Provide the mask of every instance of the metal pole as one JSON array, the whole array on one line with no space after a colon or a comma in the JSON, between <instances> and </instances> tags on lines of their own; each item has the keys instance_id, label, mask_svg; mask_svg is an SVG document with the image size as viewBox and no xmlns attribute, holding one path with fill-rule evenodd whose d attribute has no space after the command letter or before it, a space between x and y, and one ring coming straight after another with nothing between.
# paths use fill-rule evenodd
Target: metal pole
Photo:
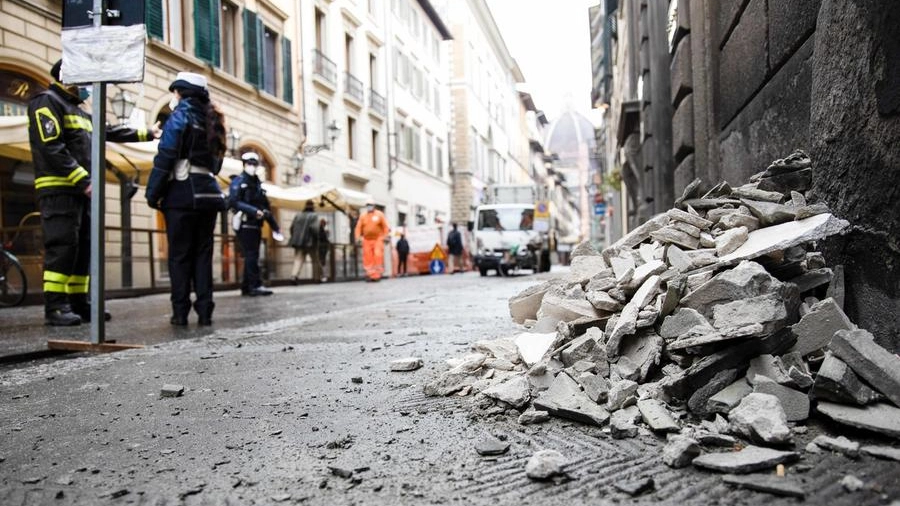
<instances>
[{"instance_id":1,"label":"metal pole","mask_svg":"<svg viewBox=\"0 0 900 506\"><path fill-rule=\"evenodd\" d=\"M92 125L93 129L91 145L91 242L90 284L91 304L91 343L95 345L102 344L105 339L104 259L105 255L103 239L105 220L104 211L105 205L105 125L106 88L104 82L93 82L93 90ZM93 0L93 27L102 27L104 9L103 0Z\"/></svg>"}]
</instances>

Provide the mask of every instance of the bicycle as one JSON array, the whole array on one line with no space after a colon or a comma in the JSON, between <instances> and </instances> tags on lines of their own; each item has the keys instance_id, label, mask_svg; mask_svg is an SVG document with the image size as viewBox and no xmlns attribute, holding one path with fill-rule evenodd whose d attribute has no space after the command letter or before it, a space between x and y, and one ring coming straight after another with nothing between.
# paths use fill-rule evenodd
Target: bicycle
<instances>
[{"instance_id":1,"label":"bicycle","mask_svg":"<svg viewBox=\"0 0 900 506\"><path fill-rule=\"evenodd\" d=\"M5 243L0 244L0 307L11 307L20 305L25 299L27 295L27 280L24 269L16 256L11 252L12 246L19 234L18 229L13 238ZM19 223L20 229L28 219L39 215L39 213L28 213Z\"/></svg>"}]
</instances>

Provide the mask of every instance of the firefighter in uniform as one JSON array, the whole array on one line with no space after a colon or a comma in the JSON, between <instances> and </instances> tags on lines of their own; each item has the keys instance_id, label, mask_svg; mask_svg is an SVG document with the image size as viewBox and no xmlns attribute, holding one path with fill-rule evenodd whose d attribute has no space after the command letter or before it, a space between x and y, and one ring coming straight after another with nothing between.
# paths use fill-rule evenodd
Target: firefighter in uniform
<instances>
[{"instance_id":1,"label":"firefighter in uniform","mask_svg":"<svg viewBox=\"0 0 900 506\"><path fill-rule=\"evenodd\" d=\"M284 240L277 222L271 212L270 205L257 174L260 161L258 154L251 152L242 154L244 171L232 180L229 189L229 207L240 214L239 222L236 227L237 237L244 259L244 270L242 279L241 292L243 296L264 296L271 295L272 291L262 287L259 265L259 251L263 221L271 227L273 239L280 242Z\"/></svg>"},{"instance_id":2,"label":"firefighter in uniform","mask_svg":"<svg viewBox=\"0 0 900 506\"><path fill-rule=\"evenodd\" d=\"M71 326L90 321L89 286L90 251L91 146L92 126L91 117L79 107L87 97L87 93L76 86L66 86L60 82L61 59L51 69L52 82L47 90L36 94L29 102L28 109L30 146L34 164L36 194L41 215L45 254L43 274L43 287L45 302L45 323L54 326ZM124 127L106 127L107 140L114 142L131 142L146 141L158 135L158 128L137 130Z\"/></svg>"}]
</instances>

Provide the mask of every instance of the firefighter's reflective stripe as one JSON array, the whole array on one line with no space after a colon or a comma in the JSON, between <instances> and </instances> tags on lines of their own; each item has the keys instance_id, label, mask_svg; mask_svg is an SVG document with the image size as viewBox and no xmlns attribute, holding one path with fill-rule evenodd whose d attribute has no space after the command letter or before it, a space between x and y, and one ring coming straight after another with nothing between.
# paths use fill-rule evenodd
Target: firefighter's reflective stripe
<instances>
[{"instance_id":1,"label":"firefighter's reflective stripe","mask_svg":"<svg viewBox=\"0 0 900 506\"><path fill-rule=\"evenodd\" d=\"M37 129L40 135L42 142L45 143L52 141L58 138L61 132L60 126L56 117L48 107L43 107L35 110L35 120L37 124Z\"/></svg>"},{"instance_id":2,"label":"firefighter's reflective stripe","mask_svg":"<svg viewBox=\"0 0 900 506\"><path fill-rule=\"evenodd\" d=\"M150 140L149 131L145 128L138 128L137 131L138 138L140 142L144 142Z\"/></svg>"},{"instance_id":3,"label":"firefighter's reflective stripe","mask_svg":"<svg viewBox=\"0 0 900 506\"><path fill-rule=\"evenodd\" d=\"M92 122L88 119L78 115L66 115L63 117L64 127L67 129L82 129L92 133Z\"/></svg>"},{"instance_id":4,"label":"firefighter's reflective stripe","mask_svg":"<svg viewBox=\"0 0 900 506\"><path fill-rule=\"evenodd\" d=\"M89 276L73 275L69 277L68 283L66 289L67 293L72 294L87 294L89 290Z\"/></svg>"},{"instance_id":5,"label":"firefighter's reflective stripe","mask_svg":"<svg viewBox=\"0 0 900 506\"><path fill-rule=\"evenodd\" d=\"M44 292L59 293L67 293L67 286L70 276L60 273L45 270L43 274L43 288Z\"/></svg>"},{"instance_id":6,"label":"firefighter's reflective stripe","mask_svg":"<svg viewBox=\"0 0 900 506\"><path fill-rule=\"evenodd\" d=\"M73 187L81 180L89 176L89 173L84 168L79 166L70 173L67 177L55 176L44 176L35 179L35 188L38 189L42 188L64 186Z\"/></svg>"}]
</instances>

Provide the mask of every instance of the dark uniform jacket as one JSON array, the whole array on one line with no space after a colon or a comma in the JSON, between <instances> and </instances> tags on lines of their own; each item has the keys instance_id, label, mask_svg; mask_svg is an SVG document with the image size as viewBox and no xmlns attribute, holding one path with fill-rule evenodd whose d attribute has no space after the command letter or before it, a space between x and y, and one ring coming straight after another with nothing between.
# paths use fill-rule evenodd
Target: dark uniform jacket
<instances>
[{"instance_id":1,"label":"dark uniform jacket","mask_svg":"<svg viewBox=\"0 0 900 506\"><path fill-rule=\"evenodd\" d=\"M270 210L270 205L264 189L262 187L259 179L256 175L251 176L243 172L234 178L229 186L228 207L236 211L242 212L242 222L244 226L259 227L266 218L257 218L257 211L261 210L268 215Z\"/></svg>"},{"instance_id":2,"label":"dark uniform jacket","mask_svg":"<svg viewBox=\"0 0 900 506\"><path fill-rule=\"evenodd\" d=\"M149 207L170 209L225 210L225 198L215 177L221 169L222 159L211 152L207 138L204 105L197 99L187 97L181 99L166 122L145 192ZM191 164L186 178L180 180L176 175L176 165L183 164L186 159Z\"/></svg>"},{"instance_id":3,"label":"dark uniform jacket","mask_svg":"<svg viewBox=\"0 0 900 506\"><path fill-rule=\"evenodd\" d=\"M37 196L68 194L83 195L90 182L92 121L90 116L79 107L83 100L70 93L60 83L53 83L48 90L40 92L31 99L28 108L30 145L35 169L35 185ZM125 127L106 127L107 140L114 142L133 142L151 140L146 128L137 130Z\"/></svg>"}]
</instances>

